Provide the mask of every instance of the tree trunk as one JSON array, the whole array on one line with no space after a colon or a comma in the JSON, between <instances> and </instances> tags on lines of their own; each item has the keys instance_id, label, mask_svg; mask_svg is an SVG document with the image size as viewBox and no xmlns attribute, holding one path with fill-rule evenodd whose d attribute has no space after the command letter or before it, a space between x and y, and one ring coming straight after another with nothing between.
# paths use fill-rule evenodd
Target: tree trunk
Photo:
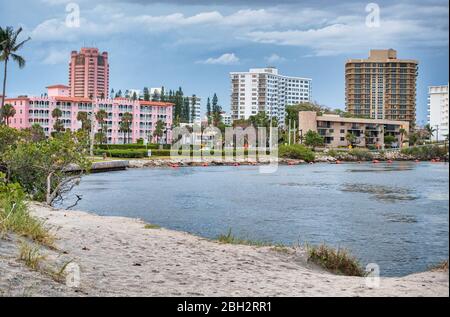
<instances>
[{"instance_id":1,"label":"tree trunk","mask_svg":"<svg viewBox=\"0 0 450 317\"><path fill-rule=\"evenodd\" d=\"M6 57L4 65L4 78L3 82L2 97L0 109L2 109L4 105L5 101L6 88L7 74L7 66L8 60ZM0 117L0 124L3 120L2 117L1 119Z\"/></svg>"}]
</instances>

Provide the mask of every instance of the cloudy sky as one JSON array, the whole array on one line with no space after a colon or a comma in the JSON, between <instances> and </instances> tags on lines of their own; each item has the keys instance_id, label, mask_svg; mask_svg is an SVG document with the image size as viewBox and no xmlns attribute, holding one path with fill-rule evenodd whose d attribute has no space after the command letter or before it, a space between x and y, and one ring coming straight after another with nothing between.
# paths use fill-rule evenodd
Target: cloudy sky
<instances>
[{"instance_id":1,"label":"cloudy sky","mask_svg":"<svg viewBox=\"0 0 450 317\"><path fill-rule=\"evenodd\" d=\"M26 68L20 71L12 66L9 80L8 95L27 94L42 94L45 86L54 83L67 83L67 64L70 51L85 46L95 46L110 53L111 87L117 89L141 89L145 86L152 87L164 86L175 89L181 85L188 94L195 93L204 98L216 92L225 111L229 109L230 97L229 71L246 71L252 67L277 66L282 74L313 78L313 97L317 102L335 108L344 108L344 64L347 58L366 58L370 48L396 48L400 58L417 59L420 63L418 86L418 119L423 122L426 118L427 86L448 83L449 5L448 0L376 1L380 11L379 25L366 17L374 12L370 1L350 0L345 1L305 0L168 0L164 1L140 0L20 0L10 1L0 0L0 25L22 26L32 40L22 52L28 62ZM80 8L79 27L71 18L72 9Z\"/></svg>"}]
</instances>

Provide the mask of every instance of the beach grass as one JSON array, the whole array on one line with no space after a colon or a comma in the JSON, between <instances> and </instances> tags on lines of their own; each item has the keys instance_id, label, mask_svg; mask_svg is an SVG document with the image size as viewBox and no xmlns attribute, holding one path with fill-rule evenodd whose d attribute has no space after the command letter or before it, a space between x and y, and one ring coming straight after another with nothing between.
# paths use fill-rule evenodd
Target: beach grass
<instances>
[{"instance_id":1,"label":"beach grass","mask_svg":"<svg viewBox=\"0 0 450 317\"><path fill-rule=\"evenodd\" d=\"M261 247L266 246L273 246L273 244L265 241L253 240L249 239L245 239L237 237L233 234L231 229L229 229L228 233L219 235L216 240L220 243L227 244L242 245L257 246Z\"/></svg>"},{"instance_id":2,"label":"beach grass","mask_svg":"<svg viewBox=\"0 0 450 317\"><path fill-rule=\"evenodd\" d=\"M431 271L439 271L448 272L449 268L448 264L448 260L445 260L431 267Z\"/></svg>"},{"instance_id":3,"label":"beach grass","mask_svg":"<svg viewBox=\"0 0 450 317\"><path fill-rule=\"evenodd\" d=\"M24 262L26 266L36 271L39 270L39 266L44 257L40 252L39 246L33 245L30 244L24 241L21 241L19 247L19 254L18 259Z\"/></svg>"},{"instance_id":4,"label":"beach grass","mask_svg":"<svg viewBox=\"0 0 450 317\"><path fill-rule=\"evenodd\" d=\"M15 190L11 190L4 195L0 195L0 237L5 235L6 233L11 232L23 237L29 238L34 241L43 245L50 247L54 247L54 237L45 226L44 222L32 216L29 212L28 207L22 194L19 195Z\"/></svg>"},{"instance_id":5,"label":"beach grass","mask_svg":"<svg viewBox=\"0 0 450 317\"><path fill-rule=\"evenodd\" d=\"M349 251L345 249L335 249L323 244L319 246L307 246L308 261L314 263L335 274L350 276L354 276L363 277L367 275L364 269L359 262L355 257L351 255Z\"/></svg>"},{"instance_id":6,"label":"beach grass","mask_svg":"<svg viewBox=\"0 0 450 317\"><path fill-rule=\"evenodd\" d=\"M159 225L153 224L145 224L144 227L146 229L160 229L161 227Z\"/></svg>"}]
</instances>

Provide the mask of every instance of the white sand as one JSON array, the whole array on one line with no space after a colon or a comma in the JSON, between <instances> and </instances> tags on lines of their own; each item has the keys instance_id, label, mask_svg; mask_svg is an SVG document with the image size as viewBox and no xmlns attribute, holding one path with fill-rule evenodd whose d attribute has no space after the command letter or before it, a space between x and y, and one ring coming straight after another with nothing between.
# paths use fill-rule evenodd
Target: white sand
<instances>
[{"instance_id":1,"label":"white sand","mask_svg":"<svg viewBox=\"0 0 450 317\"><path fill-rule=\"evenodd\" d=\"M119 217L102 217L84 212L57 210L33 203L31 210L34 214L46 220L56 233L58 252L48 251L50 259L57 261L72 259L81 266L81 286L77 289L67 287L42 274L31 271L15 259L16 249L14 241L0 240L0 295L65 296L285 296L449 296L449 272L426 272L399 278L381 278L379 288L366 288L364 278L336 276L305 264L305 254L301 249L288 253L276 251L271 248L221 244L185 233L162 229L145 229L142 221Z\"/></svg>"}]
</instances>

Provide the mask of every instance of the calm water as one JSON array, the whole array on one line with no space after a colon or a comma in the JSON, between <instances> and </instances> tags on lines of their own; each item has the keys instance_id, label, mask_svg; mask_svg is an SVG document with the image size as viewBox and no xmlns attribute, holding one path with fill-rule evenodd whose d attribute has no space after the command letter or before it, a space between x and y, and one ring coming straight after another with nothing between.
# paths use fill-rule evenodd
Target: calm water
<instances>
[{"instance_id":1,"label":"calm water","mask_svg":"<svg viewBox=\"0 0 450 317\"><path fill-rule=\"evenodd\" d=\"M431 265L448 258L449 180L449 167L445 164L403 162L392 164L364 164L281 166L275 174L260 174L257 167L206 167L171 169L133 169L125 171L87 175L64 203L70 205L74 193L82 195L83 199L76 208L104 215L138 217L163 227L190 232L204 237L213 238L231 229L235 235L245 238L289 244L301 242L320 243L349 248L363 263L376 263L380 266L381 274L387 276L397 276L425 270Z\"/></svg>"}]
</instances>

